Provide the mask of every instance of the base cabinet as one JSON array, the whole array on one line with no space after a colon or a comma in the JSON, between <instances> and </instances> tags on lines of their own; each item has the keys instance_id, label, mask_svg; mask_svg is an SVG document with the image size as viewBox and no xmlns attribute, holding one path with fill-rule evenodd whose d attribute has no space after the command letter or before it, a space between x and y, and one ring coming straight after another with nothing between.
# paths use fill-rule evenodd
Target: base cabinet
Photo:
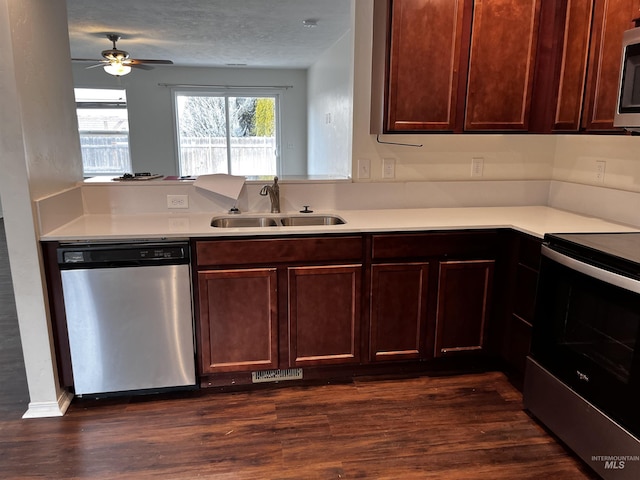
<instances>
[{"instance_id":1,"label":"base cabinet","mask_svg":"<svg viewBox=\"0 0 640 480\"><path fill-rule=\"evenodd\" d=\"M200 368L203 373L232 372L238 371L272 369L278 367L277 278L276 268L263 268L261 269L244 269L204 271L198 273L200 338L199 347Z\"/></svg>"},{"instance_id":2,"label":"base cabinet","mask_svg":"<svg viewBox=\"0 0 640 480\"><path fill-rule=\"evenodd\" d=\"M462 358L451 361L439 358L470 357L473 361L489 359L495 353L486 341L495 315L492 308L497 265L502 265L501 242L504 235L498 230L470 230L449 232L386 233L357 236L243 238L195 241L196 260L198 352L202 381L222 385L226 381L250 382L249 373L262 370L305 368L304 378L325 378L347 372L393 371L393 364L416 370L433 367L455 368L470 363ZM531 306L524 301L519 307L529 311Z\"/></svg>"},{"instance_id":3,"label":"base cabinet","mask_svg":"<svg viewBox=\"0 0 640 480\"><path fill-rule=\"evenodd\" d=\"M485 333L490 321L494 273L500 236L496 230L483 231L443 232L407 234L382 234L372 236L372 252L370 309L370 359L375 362L401 360L427 360L436 357L452 357L473 354L485 354Z\"/></svg>"},{"instance_id":4,"label":"base cabinet","mask_svg":"<svg viewBox=\"0 0 640 480\"><path fill-rule=\"evenodd\" d=\"M289 313L289 350L290 356L289 365L294 367L354 363L360 362L360 316L362 265L332 266L292 267L288 269L289 299L288 305Z\"/></svg>"},{"instance_id":5,"label":"base cabinet","mask_svg":"<svg viewBox=\"0 0 640 480\"><path fill-rule=\"evenodd\" d=\"M201 375L205 377L218 374L313 366L352 364L360 362L363 257L362 236L346 236L342 237L287 237L252 239L207 240L195 241L198 301L196 314Z\"/></svg>"},{"instance_id":6,"label":"base cabinet","mask_svg":"<svg viewBox=\"0 0 640 480\"><path fill-rule=\"evenodd\" d=\"M513 233L512 244L513 250L509 289L505 292L507 296L505 314L506 318L504 330L502 350L507 372L515 385L521 387L525 372L526 358L529 353L532 328L534 321L537 284L541 254L541 240L522 233Z\"/></svg>"},{"instance_id":7,"label":"base cabinet","mask_svg":"<svg viewBox=\"0 0 640 480\"><path fill-rule=\"evenodd\" d=\"M416 360L427 356L426 346L427 294L429 283L429 263L400 263L377 265L371 266L370 349L370 361L405 360Z\"/></svg>"},{"instance_id":8,"label":"base cabinet","mask_svg":"<svg viewBox=\"0 0 640 480\"><path fill-rule=\"evenodd\" d=\"M472 260L470 261L449 261L440 263L435 348L435 356L439 357L464 354L483 350L485 331L487 326L490 309L495 260Z\"/></svg>"}]
</instances>

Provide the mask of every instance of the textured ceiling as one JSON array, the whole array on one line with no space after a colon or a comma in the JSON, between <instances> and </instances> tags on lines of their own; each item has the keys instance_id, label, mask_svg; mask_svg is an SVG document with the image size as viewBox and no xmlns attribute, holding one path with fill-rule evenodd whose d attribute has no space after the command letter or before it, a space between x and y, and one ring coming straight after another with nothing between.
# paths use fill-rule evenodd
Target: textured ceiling
<instances>
[{"instance_id":1,"label":"textured ceiling","mask_svg":"<svg viewBox=\"0 0 640 480\"><path fill-rule=\"evenodd\" d=\"M111 48L106 33L118 33L122 38L117 45L119 49L128 51L132 58L172 60L178 66L225 66L231 64L245 64L250 67L306 68L350 29L350 0L109 0L67 0L70 45L72 58L100 58L100 51ZM305 19L317 19L317 27L311 28L302 25Z\"/></svg>"}]
</instances>

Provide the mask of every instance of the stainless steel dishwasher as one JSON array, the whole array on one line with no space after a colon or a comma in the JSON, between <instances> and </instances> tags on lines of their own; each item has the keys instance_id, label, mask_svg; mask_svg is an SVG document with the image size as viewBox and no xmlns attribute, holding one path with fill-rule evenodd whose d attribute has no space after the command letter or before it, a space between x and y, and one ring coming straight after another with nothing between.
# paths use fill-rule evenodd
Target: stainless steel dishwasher
<instances>
[{"instance_id":1,"label":"stainless steel dishwasher","mask_svg":"<svg viewBox=\"0 0 640 480\"><path fill-rule=\"evenodd\" d=\"M146 242L61 245L56 252L61 273L75 391L76 395L148 390L195 385L195 368L189 245L187 241L173 242Z\"/></svg>"}]
</instances>

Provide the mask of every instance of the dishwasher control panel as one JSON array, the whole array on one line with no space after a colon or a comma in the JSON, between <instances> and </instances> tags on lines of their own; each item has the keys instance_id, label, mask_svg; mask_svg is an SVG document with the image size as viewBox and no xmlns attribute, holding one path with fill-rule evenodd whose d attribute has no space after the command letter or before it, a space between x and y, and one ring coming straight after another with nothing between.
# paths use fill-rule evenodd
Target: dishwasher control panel
<instances>
[{"instance_id":1,"label":"dishwasher control panel","mask_svg":"<svg viewBox=\"0 0 640 480\"><path fill-rule=\"evenodd\" d=\"M57 250L57 260L61 268L83 265L104 265L128 263L140 265L162 263L188 263L190 257L188 242L162 242L160 243L120 244L89 244L61 246Z\"/></svg>"}]
</instances>

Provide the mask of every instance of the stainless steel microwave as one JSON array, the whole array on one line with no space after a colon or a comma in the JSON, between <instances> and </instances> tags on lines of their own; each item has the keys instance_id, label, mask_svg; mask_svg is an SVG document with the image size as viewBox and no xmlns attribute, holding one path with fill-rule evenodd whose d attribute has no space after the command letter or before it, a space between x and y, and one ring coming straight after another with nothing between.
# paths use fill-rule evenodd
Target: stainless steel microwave
<instances>
[{"instance_id":1,"label":"stainless steel microwave","mask_svg":"<svg viewBox=\"0 0 640 480\"><path fill-rule=\"evenodd\" d=\"M619 127L623 127L632 131L640 131L640 28L635 28L624 32L622 46L622 56L617 107L614 118L614 126Z\"/></svg>"}]
</instances>

